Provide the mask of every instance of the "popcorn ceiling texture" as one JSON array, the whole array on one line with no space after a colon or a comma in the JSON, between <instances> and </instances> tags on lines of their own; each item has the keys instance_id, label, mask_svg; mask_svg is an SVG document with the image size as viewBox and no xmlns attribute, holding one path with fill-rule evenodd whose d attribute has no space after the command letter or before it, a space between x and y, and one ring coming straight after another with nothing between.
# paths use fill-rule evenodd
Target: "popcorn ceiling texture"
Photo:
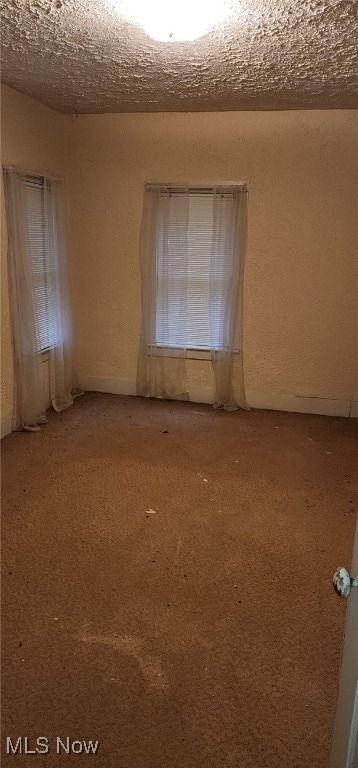
<instances>
[{"instance_id":1,"label":"popcorn ceiling texture","mask_svg":"<svg viewBox=\"0 0 358 768\"><path fill-rule=\"evenodd\" d=\"M122 112L353 108L358 106L357 2L350 0L235 0L231 4L232 16L213 32L192 43L158 43L149 38L140 28L119 15L112 0L5 0L2 5L2 78L4 82L62 112Z\"/></svg>"}]
</instances>

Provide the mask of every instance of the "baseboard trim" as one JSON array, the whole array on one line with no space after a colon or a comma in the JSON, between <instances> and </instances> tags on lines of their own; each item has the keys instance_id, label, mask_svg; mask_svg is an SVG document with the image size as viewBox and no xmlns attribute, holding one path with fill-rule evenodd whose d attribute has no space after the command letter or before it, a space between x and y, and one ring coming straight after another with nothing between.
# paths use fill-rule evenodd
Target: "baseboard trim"
<instances>
[{"instance_id":1,"label":"baseboard trim","mask_svg":"<svg viewBox=\"0 0 358 768\"><path fill-rule=\"evenodd\" d=\"M91 376L85 376L77 375L79 387L85 391L95 391L113 394L132 395L136 395L136 384L135 380L114 378L106 378Z\"/></svg>"},{"instance_id":2,"label":"baseboard trim","mask_svg":"<svg viewBox=\"0 0 358 768\"><path fill-rule=\"evenodd\" d=\"M2 417L1 418L1 439L2 439L12 432L12 414L8 414Z\"/></svg>"},{"instance_id":3,"label":"baseboard trim","mask_svg":"<svg viewBox=\"0 0 358 768\"><path fill-rule=\"evenodd\" d=\"M1 418L1 439L2 439L12 432L12 414L7 414ZM49 390L46 393L46 408L51 408L51 396Z\"/></svg>"},{"instance_id":4,"label":"baseboard trim","mask_svg":"<svg viewBox=\"0 0 358 768\"><path fill-rule=\"evenodd\" d=\"M268 394L249 391L247 395L248 404L252 408L332 416L358 418L358 400L349 398L337 399ZM136 396L136 381L131 379L107 378L88 376L80 376L79 385L86 391L95 391L107 393ZM214 400L214 393L211 387L194 387L190 391L190 401L199 403L212 404ZM12 432L12 414L7 414L1 418L1 440Z\"/></svg>"},{"instance_id":5,"label":"baseboard trim","mask_svg":"<svg viewBox=\"0 0 358 768\"><path fill-rule=\"evenodd\" d=\"M350 417L351 399L335 399L315 397L309 397L286 395L268 395L255 392L250 392L248 396L249 405L254 408L276 410L321 415L346 417Z\"/></svg>"},{"instance_id":6,"label":"baseboard trim","mask_svg":"<svg viewBox=\"0 0 358 768\"><path fill-rule=\"evenodd\" d=\"M247 394L248 405L253 408L331 416L352 417L358 418L358 401L347 398L336 399L315 397L307 397L279 394L269 394L250 391ZM136 381L131 379L106 378L91 376L79 376L79 385L86 391L95 391L126 395L136 395ZM192 387L190 391L190 401L199 403L212 404L214 400L214 393L212 387Z\"/></svg>"}]
</instances>

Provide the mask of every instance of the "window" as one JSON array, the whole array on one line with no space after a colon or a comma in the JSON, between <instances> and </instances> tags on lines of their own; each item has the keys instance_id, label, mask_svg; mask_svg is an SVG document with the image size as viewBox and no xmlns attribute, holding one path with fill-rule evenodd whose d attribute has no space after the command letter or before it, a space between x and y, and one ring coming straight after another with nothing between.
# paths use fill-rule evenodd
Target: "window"
<instances>
[{"instance_id":1,"label":"window","mask_svg":"<svg viewBox=\"0 0 358 768\"><path fill-rule=\"evenodd\" d=\"M48 224L46 220L44 179L27 177L24 181L26 208L26 216L33 286L37 344L39 352L47 350L54 345L56 340L55 305L52 297L51 276L48 266L48 249L52 247Z\"/></svg>"},{"instance_id":2,"label":"window","mask_svg":"<svg viewBox=\"0 0 358 768\"><path fill-rule=\"evenodd\" d=\"M156 322L155 338L157 346L203 350L220 348L221 316L231 272L231 260L227 253L232 241L232 193L223 191L221 195L220 226L216 226L214 243L214 190L194 190L182 192L178 190L160 196L158 206L156 267L157 271ZM215 245L216 275L212 274L212 253Z\"/></svg>"},{"instance_id":3,"label":"window","mask_svg":"<svg viewBox=\"0 0 358 768\"><path fill-rule=\"evenodd\" d=\"M183 399L190 396L186 357L210 360L213 370L215 387L214 406L232 410L247 406L244 392L242 343L243 293L247 219L247 188L245 183L176 185L166 183L148 182L145 187L140 239L140 257L142 297L142 320L137 371L137 393L142 396Z\"/></svg>"},{"instance_id":4,"label":"window","mask_svg":"<svg viewBox=\"0 0 358 768\"><path fill-rule=\"evenodd\" d=\"M6 165L3 170L6 208L8 227L8 248L9 278L16 381L13 416L13 429L23 428L30 431L37 431L46 419L45 412L50 400L55 410L59 412L73 403L73 377L70 297L68 288L66 242L62 198L62 180ZM45 357L47 365L41 365Z\"/></svg>"}]
</instances>

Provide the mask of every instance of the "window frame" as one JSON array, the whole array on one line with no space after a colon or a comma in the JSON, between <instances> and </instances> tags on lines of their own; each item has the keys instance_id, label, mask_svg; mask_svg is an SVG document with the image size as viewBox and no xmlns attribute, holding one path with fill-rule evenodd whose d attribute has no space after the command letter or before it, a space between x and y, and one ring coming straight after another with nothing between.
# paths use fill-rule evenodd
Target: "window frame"
<instances>
[{"instance_id":1,"label":"window frame","mask_svg":"<svg viewBox=\"0 0 358 768\"><path fill-rule=\"evenodd\" d=\"M212 185L184 184L162 184L154 182L146 185L147 189L153 187L163 191L178 195L187 193L195 195L209 195L212 197L217 191L223 194L231 192L240 188L247 190L246 184L241 182L235 183L216 183ZM174 350L185 350L185 357L188 359L210 361L212 356L212 347L189 346L185 347L177 344L165 344L156 341L149 345L157 356L170 357L175 357ZM157 323L157 292L156 295L153 323L155 339L157 335L156 329ZM232 353L236 356L239 352L236 348ZM157 267L157 250L156 252L156 271ZM158 283L156 283L156 288L158 287Z\"/></svg>"},{"instance_id":2,"label":"window frame","mask_svg":"<svg viewBox=\"0 0 358 768\"><path fill-rule=\"evenodd\" d=\"M42 193L44 196L46 180L44 176L28 173L26 173L22 182L25 188L30 187L40 188ZM37 352L40 363L46 363L50 358L50 351L56 347L56 341L53 343L43 347L38 347ZM44 272L45 279L44 283L47 289L48 285L48 271L45 267ZM35 300L34 302L36 331L37 333L37 315L36 317L37 307ZM29 220L26 196L25 194L26 206L26 219ZM29 238L29 250L31 253L31 248L30 237ZM45 211L43 207L43 216L45 221ZM32 265L32 259L31 262L31 274L33 274Z\"/></svg>"}]
</instances>

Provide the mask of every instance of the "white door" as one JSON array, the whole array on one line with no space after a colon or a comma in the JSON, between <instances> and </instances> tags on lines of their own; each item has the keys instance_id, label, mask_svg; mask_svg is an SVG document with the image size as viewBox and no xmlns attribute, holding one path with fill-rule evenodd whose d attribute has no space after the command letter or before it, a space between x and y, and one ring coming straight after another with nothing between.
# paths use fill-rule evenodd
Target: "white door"
<instances>
[{"instance_id":1,"label":"white door","mask_svg":"<svg viewBox=\"0 0 358 768\"><path fill-rule=\"evenodd\" d=\"M337 571L334 577L336 591L342 596L347 598L347 608L345 632L340 674L338 696L331 757L331 768L358 768L358 520L357 522L355 540L351 570L349 574L342 568Z\"/></svg>"}]
</instances>

